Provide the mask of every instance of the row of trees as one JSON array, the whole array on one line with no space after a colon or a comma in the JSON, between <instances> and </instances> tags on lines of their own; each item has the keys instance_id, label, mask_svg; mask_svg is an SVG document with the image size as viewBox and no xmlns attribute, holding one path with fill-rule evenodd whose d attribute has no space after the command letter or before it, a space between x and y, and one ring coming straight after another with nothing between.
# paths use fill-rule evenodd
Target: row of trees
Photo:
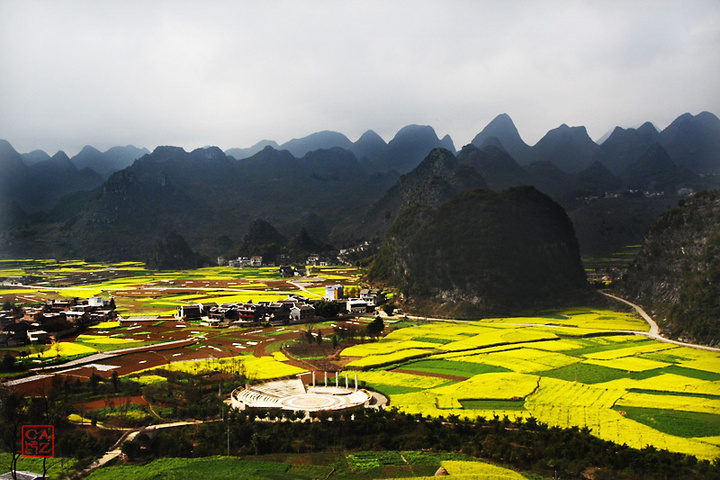
<instances>
[{"instance_id":1,"label":"row of trees","mask_svg":"<svg viewBox=\"0 0 720 480\"><path fill-rule=\"evenodd\" d=\"M650 479L719 478L720 462L699 461L694 457L649 447L639 450L601 440L591 435L589 429L548 427L532 418L514 421L499 418L467 420L456 417L431 419L394 411L357 409L340 413L319 412L303 420L294 412L252 410L240 412L233 410L223 421L184 429L182 435L159 435L151 439L140 439L122 449L135 459L146 459L165 455L198 456L228 454L234 455L318 452L328 450L424 450L458 452L511 465L516 468L555 478L584 478L587 471L593 471L593 479L645 478ZM283 418L292 421L278 421Z\"/></svg>"},{"instance_id":2,"label":"row of trees","mask_svg":"<svg viewBox=\"0 0 720 480\"><path fill-rule=\"evenodd\" d=\"M14 475L17 470L17 463L21 454L22 426L27 425L53 425L55 429L55 456L72 457L82 461L76 467L86 464L103 452L116 441L120 434L112 431L97 431L92 434L87 430L68 423L67 416L71 411L71 407L58 382L51 388L35 396L27 396L11 391L8 387L0 386L0 450L9 454L9 464L4 466ZM43 475L47 475L47 463L43 459Z\"/></svg>"},{"instance_id":3,"label":"row of trees","mask_svg":"<svg viewBox=\"0 0 720 480\"><path fill-rule=\"evenodd\" d=\"M720 478L720 462L699 461L693 457L648 447L638 450L601 440L591 435L589 429L549 427L533 419L510 421L507 417L490 419L433 418L393 411L357 409L343 412L318 412L305 419L304 413L257 409L228 411L221 398L239 383L240 378L227 379L219 385L217 376L193 377L177 372L166 372L168 382L143 387L142 392L151 403L169 405L161 414L168 419L212 419L216 421L192 428L139 438L123 448L127 454L138 459L166 456L203 456L229 453L233 455L318 452L328 450L425 450L458 452L512 465L516 468L548 476L556 473L564 478L578 478L593 469L595 479L615 478ZM11 469L15 469L20 452L20 433L22 425L43 424L56 425L56 455L84 459L85 463L104 452L118 437L119 433L76 426L68 423L66 419L78 397L91 398L92 382L62 384L56 380L51 390L36 397L18 395L5 388L0 389L0 437L2 449L11 454ZM109 395L116 389L111 378L97 381L97 395ZM117 387L118 392L127 393L138 388L136 383L121 380Z\"/></svg>"}]
</instances>

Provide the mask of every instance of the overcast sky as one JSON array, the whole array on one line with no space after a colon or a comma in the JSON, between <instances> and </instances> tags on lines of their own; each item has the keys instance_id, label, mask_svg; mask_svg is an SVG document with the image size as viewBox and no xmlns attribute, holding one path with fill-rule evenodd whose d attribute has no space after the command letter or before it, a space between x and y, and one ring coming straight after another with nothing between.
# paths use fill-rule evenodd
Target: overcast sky
<instances>
[{"instance_id":1,"label":"overcast sky","mask_svg":"<svg viewBox=\"0 0 720 480\"><path fill-rule=\"evenodd\" d=\"M531 145L559 124L584 125L595 140L617 125L628 127L650 121L662 129L681 113L710 111L720 116L720 0L475 1L192 1L0 0L0 135L22 153L39 148L51 154L61 148L71 155L88 143L103 151L113 146L130 144L151 149L158 145L177 145L189 149L214 144L223 149L250 146L264 138L283 142L322 130L341 131L353 141L370 128L388 141L406 124L432 125L440 137L449 133L458 148L466 144L499 113L510 114L525 141Z\"/></svg>"}]
</instances>

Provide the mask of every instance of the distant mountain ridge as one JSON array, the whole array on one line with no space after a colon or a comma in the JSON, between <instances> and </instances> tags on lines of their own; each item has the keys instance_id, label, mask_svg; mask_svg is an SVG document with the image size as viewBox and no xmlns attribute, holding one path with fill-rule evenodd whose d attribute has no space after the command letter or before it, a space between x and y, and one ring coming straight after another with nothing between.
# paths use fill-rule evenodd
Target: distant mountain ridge
<instances>
[{"instance_id":1,"label":"distant mountain ridge","mask_svg":"<svg viewBox=\"0 0 720 480\"><path fill-rule=\"evenodd\" d=\"M449 135L439 139L432 126L406 125L387 143L373 131L367 131L354 143L338 132L322 132L284 144L302 158L269 139L253 146L254 155L240 159L213 146L188 152L179 147L161 146L133 161L144 150L122 146L103 153L89 146L71 159L60 153L52 157L38 150L21 156L6 140L0 143L0 256L19 256L40 254L92 256L144 260L161 229L178 232L194 250L209 258L229 252L238 246L253 220L263 217L289 239L302 228L321 244L349 245L376 236L382 238L401 210L410 205L436 207L464 190L485 186L498 191L515 186L532 185L564 206L574 223L583 252L608 252L640 241L643 231L682 196L720 184L720 119L707 112L696 115L684 114L660 133L649 122L636 129L616 129L601 146L591 141L584 128L563 125L549 132L533 147L524 143L508 114L500 115L475 137L476 142L457 151ZM101 165L118 167L118 162L132 163L104 178L94 169Z\"/></svg>"},{"instance_id":2,"label":"distant mountain ridge","mask_svg":"<svg viewBox=\"0 0 720 480\"><path fill-rule=\"evenodd\" d=\"M178 147L163 146L135 161L132 166L115 173L96 189L63 197L48 213L37 219L36 242L22 242L14 235L23 235L23 229L0 233L0 250L31 255L52 254L59 257L73 256L115 259L128 258L146 259L162 230L176 232L187 241L191 249L211 258L228 253L239 246L253 219L264 218L289 235L304 227L309 235L322 240L340 219L349 217L357 210L366 208L371 199L381 195L396 178L397 174L371 175L366 172L352 153L340 148L312 151L299 160L289 153L268 147L248 159L234 160L215 147L186 151Z\"/></svg>"},{"instance_id":3,"label":"distant mountain ridge","mask_svg":"<svg viewBox=\"0 0 720 480\"><path fill-rule=\"evenodd\" d=\"M332 131L322 131L300 138L291 140L281 145L271 141L263 141L248 149L234 148L226 150L226 154L232 156L238 160L248 158L258 152L260 144L264 148L268 146L278 150L288 150L295 158L301 158L313 151L327 149L340 148L350 151L358 158L367 169L373 172L386 172L394 170L402 174L408 172L418 165L432 149L440 147L455 151L453 142L448 134L440 140L431 126L409 125L399 130L393 139L387 144L375 131L368 130L354 143L341 133Z\"/></svg>"},{"instance_id":4,"label":"distant mountain ridge","mask_svg":"<svg viewBox=\"0 0 720 480\"><path fill-rule=\"evenodd\" d=\"M470 143L481 149L488 146L495 146L504 150L522 167L539 162L550 162L566 173L575 174L585 169L595 161L599 161L614 175L621 175L626 168L639 159L652 144L660 143L678 166L687 168L697 174L720 174L720 119L707 111L694 116L688 113L681 115L660 133L650 121L636 129L616 127L599 145L590 138L585 127L562 125L549 131L533 147L524 142L510 116L505 113L496 116ZM341 133L330 131L319 132L279 145L275 142L266 140L248 149L229 148L225 153L237 159L246 158L268 145L276 149L289 151L298 158L313 150L338 147L350 150L373 171L388 171L393 168L402 174L409 172L434 148L440 147L456 153L455 145L448 134L440 140L430 126L408 125L397 132L394 138L387 143L370 129L354 143Z\"/></svg>"}]
</instances>

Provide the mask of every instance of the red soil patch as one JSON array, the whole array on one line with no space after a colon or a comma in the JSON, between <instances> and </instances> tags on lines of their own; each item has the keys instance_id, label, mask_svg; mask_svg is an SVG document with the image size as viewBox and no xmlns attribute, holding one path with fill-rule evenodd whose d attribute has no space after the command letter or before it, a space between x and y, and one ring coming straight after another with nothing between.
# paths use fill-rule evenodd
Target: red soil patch
<instances>
[{"instance_id":1,"label":"red soil patch","mask_svg":"<svg viewBox=\"0 0 720 480\"><path fill-rule=\"evenodd\" d=\"M106 399L100 399L92 401L73 404L76 409L84 408L85 410L100 409L100 408L115 407L126 404L126 403L135 404L148 405L149 403L141 396L131 396L129 397L126 396L122 397L110 397Z\"/></svg>"}]
</instances>

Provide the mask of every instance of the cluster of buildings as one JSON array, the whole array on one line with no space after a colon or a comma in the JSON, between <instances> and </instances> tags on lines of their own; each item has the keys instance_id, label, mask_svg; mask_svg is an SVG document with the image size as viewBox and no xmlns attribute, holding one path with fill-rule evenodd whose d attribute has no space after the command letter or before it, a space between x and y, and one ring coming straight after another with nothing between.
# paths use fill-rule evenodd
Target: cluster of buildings
<instances>
[{"instance_id":1,"label":"cluster of buildings","mask_svg":"<svg viewBox=\"0 0 720 480\"><path fill-rule=\"evenodd\" d=\"M246 266L255 267L259 267L263 265L263 256L251 256L249 257L239 257L236 259L231 259L227 261L222 257L218 257L218 265L220 266L227 265L231 267L241 268Z\"/></svg>"},{"instance_id":2,"label":"cluster of buildings","mask_svg":"<svg viewBox=\"0 0 720 480\"><path fill-rule=\"evenodd\" d=\"M269 323L273 325L281 325L312 322L315 318L315 310L307 298L299 296L290 296L284 300L273 302L263 301L256 303L228 303L218 304L214 302L189 305L184 305L177 307L177 318L185 320L201 320L206 326L245 326Z\"/></svg>"},{"instance_id":3,"label":"cluster of buildings","mask_svg":"<svg viewBox=\"0 0 720 480\"><path fill-rule=\"evenodd\" d=\"M84 327L116 318L114 299L106 300L97 295L86 300L77 299L48 301L43 305L35 307L19 307L0 311L0 347L12 347L26 345L30 343L47 343L52 337L56 339L69 335Z\"/></svg>"},{"instance_id":4,"label":"cluster of buildings","mask_svg":"<svg viewBox=\"0 0 720 480\"><path fill-rule=\"evenodd\" d=\"M265 301L254 303L227 303L219 304L215 302L177 306L176 318L184 321L199 320L203 325L220 327L260 325L267 323L274 325L283 325L313 322L316 317L316 312L312 301L299 295L292 295L283 300L273 302ZM359 290L359 297L345 298L343 285L326 286L325 300L338 302L341 307L340 311L349 314L360 314L371 313L375 311L376 306L385 302L385 295L380 289L365 289Z\"/></svg>"},{"instance_id":5,"label":"cluster of buildings","mask_svg":"<svg viewBox=\"0 0 720 480\"><path fill-rule=\"evenodd\" d=\"M217 258L217 262L219 266L227 266L239 268L248 267L275 266L276 262L270 262L264 261L263 257L258 255L246 257L243 256L228 260L222 256ZM326 266L330 264L329 259L317 254L309 254L305 261L305 265L314 266ZM293 257L285 254L280 254L277 258L280 264L289 264L296 263L301 264L301 262L294 262ZM301 265L293 267L296 269L301 269Z\"/></svg>"},{"instance_id":6,"label":"cluster of buildings","mask_svg":"<svg viewBox=\"0 0 720 480\"><path fill-rule=\"evenodd\" d=\"M335 301L341 304L342 310L354 314L373 313L375 308L385 302L386 298L383 292L379 289L360 289L358 297L346 297L344 285L337 285L325 286L325 300L330 301Z\"/></svg>"}]
</instances>

